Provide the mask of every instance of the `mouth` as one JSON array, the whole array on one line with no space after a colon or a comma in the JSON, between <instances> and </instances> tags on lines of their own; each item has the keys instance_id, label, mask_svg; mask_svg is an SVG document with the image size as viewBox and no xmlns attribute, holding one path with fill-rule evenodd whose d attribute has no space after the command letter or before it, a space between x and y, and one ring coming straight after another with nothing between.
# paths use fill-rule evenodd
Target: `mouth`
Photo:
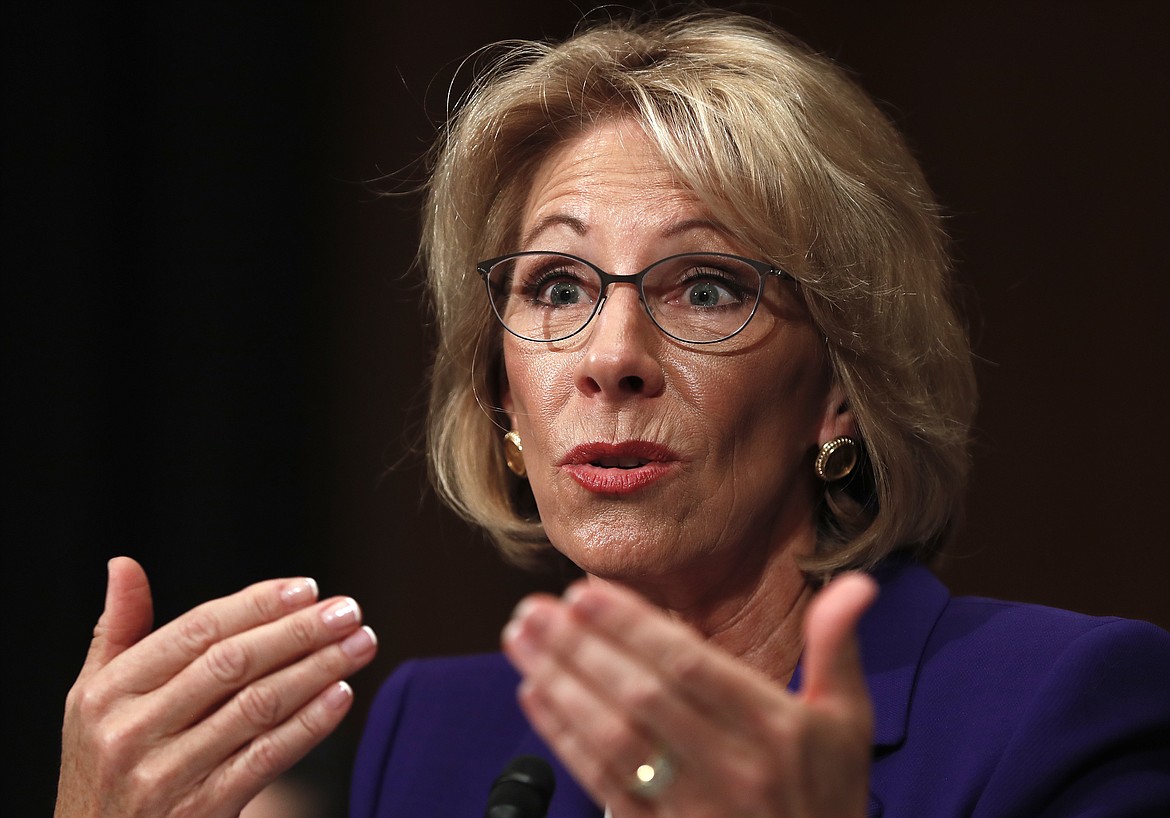
<instances>
[{"instance_id":1,"label":"mouth","mask_svg":"<svg viewBox=\"0 0 1170 818\"><path fill-rule=\"evenodd\" d=\"M648 441L626 441L618 444L600 443L581 444L569 451L559 464L577 483L590 492L609 495L631 494L666 477L680 462L679 456L667 447Z\"/></svg>"},{"instance_id":2,"label":"mouth","mask_svg":"<svg viewBox=\"0 0 1170 818\"><path fill-rule=\"evenodd\" d=\"M627 441L619 443L589 443L578 445L568 452L559 465L566 466L590 466L599 468L628 470L640 468L652 463L665 463L679 460L678 455L665 446L648 441Z\"/></svg>"},{"instance_id":3,"label":"mouth","mask_svg":"<svg viewBox=\"0 0 1170 818\"><path fill-rule=\"evenodd\" d=\"M607 457L589 461L589 465L601 468L634 469L646 465L650 460L643 458L616 458Z\"/></svg>"}]
</instances>

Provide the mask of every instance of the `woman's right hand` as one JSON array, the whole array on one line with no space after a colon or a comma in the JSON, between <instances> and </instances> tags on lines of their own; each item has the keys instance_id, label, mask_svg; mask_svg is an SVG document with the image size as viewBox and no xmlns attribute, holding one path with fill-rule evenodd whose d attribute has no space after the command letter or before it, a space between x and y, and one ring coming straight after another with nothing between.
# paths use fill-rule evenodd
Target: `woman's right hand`
<instances>
[{"instance_id":1,"label":"woman's right hand","mask_svg":"<svg viewBox=\"0 0 1170 818\"><path fill-rule=\"evenodd\" d=\"M111 560L105 606L83 667L66 700L61 770L55 818L234 817L255 794L308 752L338 725L352 704L352 691L343 679L370 662L377 651L373 632L360 624L360 609L352 599L340 597L317 603L317 585L307 578L262 581L230 596L200 605L152 633L152 599L145 572L134 560L122 557Z\"/></svg>"}]
</instances>

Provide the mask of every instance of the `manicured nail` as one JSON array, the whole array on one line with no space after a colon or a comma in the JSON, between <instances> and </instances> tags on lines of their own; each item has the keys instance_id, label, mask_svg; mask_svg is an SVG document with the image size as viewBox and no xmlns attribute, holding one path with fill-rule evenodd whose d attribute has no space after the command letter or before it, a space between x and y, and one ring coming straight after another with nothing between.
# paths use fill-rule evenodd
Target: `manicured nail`
<instances>
[{"instance_id":1,"label":"manicured nail","mask_svg":"<svg viewBox=\"0 0 1170 818\"><path fill-rule=\"evenodd\" d=\"M281 600L290 607L298 607L309 602L316 600L318 593L318 586L314 579L306 577L293 580L286 584L281 591Z\"/></svg>"},{"instance_id":2,"label":"manicured nail","mask_svg":"<svg viewBox=\"0 0 1170 818\"><path fill-rule=\"evenodd\" d=\"M507 623L502 632L501 637L501 641L506 644L514 642L519 638L523 627L522 623L516 619L512 619Z\"/></svg>"},{"instance_id":3,"label":"manicured nail","mask_svg":"<svg viewBox=\"0 0 1170 818\"><path fill-rule=\"evenodd\" d=\"M542 635L547 629L551 620L551 615L547 605L542 605L531 599L521 601L514 611L512 621L522 623L533 635Z\"/></svg>"},{"instance_id":4,"label":"manicured nail","mask_svg":"<svg viewBox=\"0 0 1170 818\"><path fill-rule=\"evenodd\" d=\"M577 583L570 587L564 594L563 600L577 616L587 621L596 618L602 611L604 607L604 602L598 594L588 594L588 586L583 583Z\"/></svg>"},{"instance_id":5,"label":"manicured nail","mask_svg":"<svg viewBox=\"0 0 1170 818\"><path fill-rule=\"evenodd\" d=\"M377 643L376 636L370 626L364 626L344 639L340 645L343 652L352 658L360 658L368 653Z\"/></svg>"},{"instance_id":6,"label":"manicured nail","mask_svg":"<svg viewBox=\"0 0 1170 818\"><path fill-rule=\"evenodd\" d=\"M529 658L538 653L546 639L546 634L551 623L551 613L546 606L531 598L524 598L514 609L512 617L503 630L501 636L504 646L521 658Z\"/></svg>"},{"instance_id":7,"label":"manicured nail","mask_svg":"<svg viewBox=\"0 0 1170 818\"><path fill-rule=\"evenodd\" d=\"M351 701L353 697L353 692L351 687L344 681L340 681L332 686L323 693L322 698L323 703L331 709L338 709L343 707Z\"/></svg>"},{"instance_id":8,"label":"manicured nail","mask_svg":"<svg viewBox=\"0 0 1170 818\"><path fill-rule=\"evenodd\" d=\"M337 629L344 629L360 622L360 609L355 600L347 597L333 604L322 613L322 620L327 626Z\"/></svg>"},{"instance_id":9,"label":"manicured nail","mask_svg":"<svg viewBox=\"0 0 1170 818\"><path fill-rule=\"evenodd\" d=\"M529 660L539 652L538 641L538 635L532 627L532 618L540 618L539 615L524 620L514 619L505 626L502 635L502 641L507 650L514 654L521 660Z\"/></svg>"},{"instance_id":10,"label":"manicured nail","mask_svg":"<svg viewBox=\"0 0 1170 818\"><path fill-rule=\"evenodd\" d=\"M522 619L526 616L533 606L533 602L529 597L525 597L516 605L512 612L511 617L513 621Z\"/></svg>"}]
</instances>

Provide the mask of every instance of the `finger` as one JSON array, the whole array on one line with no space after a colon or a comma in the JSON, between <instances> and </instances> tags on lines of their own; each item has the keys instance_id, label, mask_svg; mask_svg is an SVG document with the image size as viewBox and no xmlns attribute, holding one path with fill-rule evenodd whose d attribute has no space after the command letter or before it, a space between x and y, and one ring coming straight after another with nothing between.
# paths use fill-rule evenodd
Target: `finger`
<instances>
[{"instance_id":1,"label":"finger","mask_svg":"<svg viewBox=\"0 0 1170 818\"><path fill-rule=\"evenodd\" d=\"M253 797L332 733L352 707L353 691L347 683L340 681L329 685L291 717L274 729L255 738L240 749L206 778L192 806L191 814L215 816L236 816Z\"/></svg>"},{"instance_id":2,"label":"finger","mask_svg":"<svg viewBox=\"0 0 1170 818\"><path fill-rule=\"evenodd\" d=\"M506 654L524 677L524 687L548 707L569 712L573 722L581 725L580 734L589 737L586 742L593 750L604 750L606 755L616 755L635 738L635 752L628 753L631 759L642 758L653 748L653 742L642 735L645 727L635 708L619 706L613 691L598 683L598 675L590 667L603 662L612 665L604 678L625 678L645 672L590 635L584 627L574 622L560 603L550 598L526 600L505 631L503 641Z\"/></svg>"},{"instance_id":3,"label":"finger","mask_svg":"<svg viewBox=\"0 0 1170 818\"><path fill-rule=\"evenodd\" d=\"M870 577L859 573L848 573L835 578L812 601L805 619L805 650L803 664L802 698L809 703L828 700L857 703L869 702L856 631L859 620L877 596L877 585Z\"/></svg>"},{"instance_id":4,"label":"finger","mask_svg":"<svg viewBox=\"0 0 1170 818\"><path fill-rule=\"evenodd\" d=\"M137 706L141 718L149 720L159 734L176 734L208 716L232 697L254 682L340 641L357 631L361 624L361 611L355 600L348 597L337 597L236 634L213 644L195 660L159 688L144 695ZM344 673L329 676L321 675L314 689L319 690L331 679L339 679ZM261 709L275 714L279 709L260 702ZM241 740L251 738L254 732L243 734Z\"/></svg>"},{"instance_id":5,"label":"finger","mask_svg":"<svg viewBox=\"0 0 1170 818\"><path fill-rule=\"evenodd\" d=\"M573 776L597 803L613 805L621 798L628 783L628 774L637 768L637 764L651 756L653 745L643 739L644 751L630 749L637 743L611 734L609 741L592 739L578 730L581 725L598 725L597 716L584 714L580 697L566 707L564 702L559 702L538 684L526 679L519 688L517 698L528 720ZM643 814L639 811L627 811L630 816ZM622 762L623 757L638 760ZM625 750L617 749L620 741Z\"/></svg>"},{"instance_id":6,"label":"finger","mask_svg":"<svg viewBox=\"0 0 1170 818\"><path fill-rule=\"evenodd\" d=\"M117 657L120 672L119 683L124 692L142 694L159 688L215 645L238 634L275 621L316 601L318 592L316 583L310 577L262 581L229 596L201 604L150 634Z\"/></svg>"},{"instance_id":7,"label":"finger","mask_svg":"<svg viewBox=\"0 0 1170 818\"><path fill-rule=\"evenodd\" d=\"M505 633L505 650L529 683L540 690L547 699L570 713L582 730L596 735L589 743L612 755L620 737L609 734L624 723L643 740L634 742L637 752L627 753L621 770L626 774L651 754L656 746L680 746L684 754L700 754L720 745L724 730L704 712L696 708L688 695L679 689L679 680L628 651L574 616L567 607L553 600L538 599L523 602ZM597 706L582 709L577 702L577 685L597 699ZM680 633L681 638L698 639L694 632ZM612 714L620 714L621 724L615 725ZM603 706L608 712L598 712Z\"/></svg>"},{"instance_id":8,"label":"finger","mask_svg":"<svg viewBox=\"0 0 1170 818\"><path fill-rule=\"evenodd\" d=\"M149 583L144 570L136 561L128 557L115 557L107 563L107 585L103 611L95 627L94 634L80 677L82 679L98 671L116 657L149 634L153 621L153 606Z\"/></svg>"},{"instance_id":9,"label":"finger","mask_svg":"<svg viewBox=\"0 0 1170 818\"><path fill-rule=\"evenodd\" d=\"M294 718L323 690L349 676L372 661L377 651L376 637L369 627L360 627L342 641L322 648L291 665L258 679L237 692L220 707L179 736L167 749L175 764L194 771L200 778L243 746L274 730L279 732L281 725Z\"/></svg>"},{"instance_id":10,"label":"finger","mask_svg":"<svg viewBox=\"0 0 1170 818\"><path fill-rule=\"evenodd\" d=\"M567 591L565 598L572 613L631 655L651 667L696 709L728 726L750 729L754 721L744 715L754 712L764 698L777 708L785 707L785 697L773 695L774 682L705 641L691 627L670 619L633 592L615 585L578 583Z\"/></svg>"},{"instance_id":11,"label":"finger","mask_svg":"<svg viewBox=\"0 0 1170 818\"><path fill-rule=\"evenodd\" d=\"M568 631L586 629L554 601L536 600L533 604L546 606L549 621L542 638L525 632L541 616L522 611L516 627L510 627L504 641L510 657L525 673L517 698L529 721L580 783L600 803L606 803L624 816L655 814L667 801L650 802L634 793L635 771L666 749L679 777L670 787L669 803L699 809L707 799L720 800L720 787L735 787L745 763L760 751L761 741L741 730L728 730L696 712L641 667L615 664L617 689L594 686L592 673L579 671L576 665L592 670L595 664L611 660L592 650L593 643L605 650L605 642L585 632L578 638L568 637ZM636 695L631 701L624 690L650 690L654 712L669 714L659 718L648 717ZM642 680L628 683L635 674ZM670 704L660 706L663 696Z\"/></svg>"}]
</instances>

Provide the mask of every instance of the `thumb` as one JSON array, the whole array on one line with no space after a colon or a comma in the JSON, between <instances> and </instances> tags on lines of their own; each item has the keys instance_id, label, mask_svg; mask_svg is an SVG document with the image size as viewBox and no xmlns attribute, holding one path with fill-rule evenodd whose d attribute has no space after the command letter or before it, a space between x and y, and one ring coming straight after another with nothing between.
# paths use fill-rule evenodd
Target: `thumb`
<instances>
[{"instance_id":1,"label":"thumb","mask_svg":"<svg viewBox=\"0 0 1170 818\"><path fill-rule=\"evenodd\" d=\"M868 710L868 694L862 667L856 629L862 615L877 596L877 585L869 576L859 573L845 573L833 579L812 601L805 619L805 654L801 697L810 703L820 701L828 703L834 700L847 706L861 703Z\"/></svg>"},{"instance_id":2,"label":"thumb","mask_svg":"<svg viewBox=\"0 0 1170 818\"><path fill-rule=\"evenodd\" d=\"M108 576L104 608L95 628L93 637L81 676L95 672L147 635L151 630L153 622L153 606L149 582L142 566L130 557L116 557L107 564Z\"/></svg>"}]
</instances>

